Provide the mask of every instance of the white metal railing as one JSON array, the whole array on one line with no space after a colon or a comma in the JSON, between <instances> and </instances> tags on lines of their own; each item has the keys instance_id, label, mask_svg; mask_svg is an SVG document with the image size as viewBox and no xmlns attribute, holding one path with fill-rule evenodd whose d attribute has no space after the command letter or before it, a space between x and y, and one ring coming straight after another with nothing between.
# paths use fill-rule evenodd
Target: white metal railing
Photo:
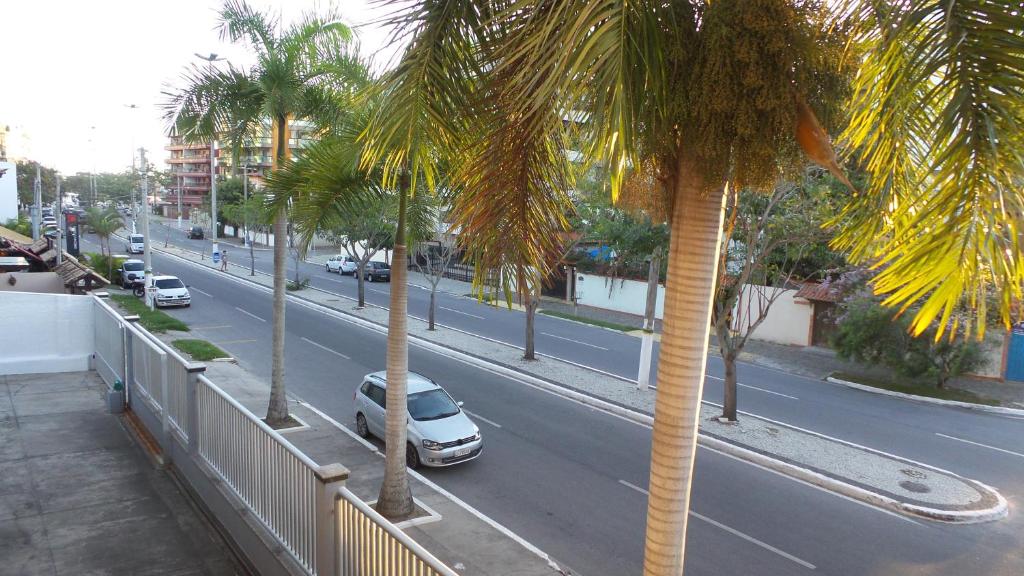
<instances>
[{"instance_id":1,"label":"white metal railing","mask_svg":"<svg viewBox=\"0 0 1024 576\"><path fill-rule=\"evenodd\" d=\"M97 299L97 305L93 306L95 354L95 364L97 372L111 388L117 380L125 383L125 357L124 340L121 317L112 309L101 300Z\"/></svg>"},{"instance_id":2,"label":"white metal railing","mask_svg":"<svg viewBox=\"0 0 1024 576\"><path fill-rule=\"evenodd\" d=\"M200 376L196 387L197 417L197 439L199 455L209 464L277 537L307 571L315 574L316 554L316 492L319 486L314 472L319 466L204 376Z\"/></svg>"},{"instance_id":3,"label":"white metal railing","mask_svg":"<svg viewBox=\"0 0 1024 576\"><path fill-rule=\"evenodd\" d=\"M458 576L457 574L346 488L341 486L337 491L336 510L337 533L339 538L336 561L337 573L341 576Z\"/></svg>"},{"instance_id":4,"label":"white metal railing","mask_svg":"<svg viewBox=\"0 0 1024 576\"><path fill-rule=\"evenodd\" d=\"M149 338L142 335L138 329L129 324L124 327L132 334L131 343L131 353L132 364L131 377L133 390L141 393L155 405L155 409L162 410L164 405L163 392L164 375L163 368L166 356L165 352L150 342Z\"/></svg>"},{"instance_id":5,"label":"white metal railing","mask_svg":"<svg viewBox=\"0 0 1024 576\"><path fill-rule=\"evenodd\" d=\"M165 457L182 452L171 448L174 442L184 447L188 458L203 464L231 490L307 573L317 576L377 576L458 576L449 568L343 487L349 472L339 464L320 466L203 375L206 366L192 363L144 329L121 317L101 298L97 297L94 314L97 369L110 374L104 377L121 377L132 406L138 397L159 420L160 430L151 430L165 449Z\"/></svg>"}]
</instances>

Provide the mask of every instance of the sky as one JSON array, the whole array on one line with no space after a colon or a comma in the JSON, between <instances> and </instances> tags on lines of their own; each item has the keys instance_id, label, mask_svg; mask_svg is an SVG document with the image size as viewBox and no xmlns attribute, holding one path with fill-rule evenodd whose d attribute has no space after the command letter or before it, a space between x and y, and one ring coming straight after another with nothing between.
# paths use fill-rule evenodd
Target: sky
<instances>
[{"instance_id":1,"label":"sky","mask_svg":"<svg viewBox=\"0 0 1024 576\"><path fill-rule=\"evenodd\" d=\"M251 60L245 47L221 42L217 28L220 0L91 0L11 0L3 3L0 31L0 130L9 126L8 149L10 157L24 156L57 169L62 173L120 171L131 165L135 148L146 147L148 158L164 169L166 126L160 105L168 88L182 86L181 75L189 65L203 62L193 54L215 53L237 66L247 67ZM384 13L379 7L371 7L372 0L336 0L333 4L345 22L355 27L363 55L374 57L374 68L382 68L397 50L387 46L388 31L374 22ZM329 2L308 0L249 0L252 6L276 13L286 25L306 12L333 5Z\"/></svg>"}]
</instances>

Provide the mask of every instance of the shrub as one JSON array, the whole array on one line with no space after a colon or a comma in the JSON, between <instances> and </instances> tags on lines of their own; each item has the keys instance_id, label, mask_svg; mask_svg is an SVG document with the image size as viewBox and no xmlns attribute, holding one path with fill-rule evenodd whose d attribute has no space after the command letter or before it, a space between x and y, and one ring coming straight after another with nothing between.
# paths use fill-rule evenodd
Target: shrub
<instances>
[{"instance_id":1,"label":"shrub","mask_svg":"<svg viewBox=\"0 0 1024 576\"><path fill-rule=\"evenodd\" d=\"M931 328L917 337L912 336L909 331L911 312L899 316L896 309L884 307L872 296L854 295L842 304L843 311L832 339L832 344L839 356L844 359L887 366L900 376L913 379L928 379L941 389L949 379L980 367L984 360L980 345L958 333L956 339L951 343L946 335L936 343L936 328Z\"/></svg>"},{"instance_id":2,"label":"shrub","mask_svg":"<svg viewBox=\"0 0 1024 576\"><path fill-rule=\"evenodd\" d=\"M92 252L84 253L86 265L107 278L112 284L120 286L122 284L121 280L120 268L126 257L112 256L104 255Z\"/></svg>"},{"instance_id":3,"label":"shrub","mask_svg":"<svg viewBox=\"0 0 1024 576\"><path fill-rule=\"evenodd\" d=\"M8 219L3 226L28 238L32 238L32 228L31 221L23 216L19 215L17 219Z\"/></svg>"},{"instance_id":4,"label":"shrub","mask_svg":"<svg viewBox=\"0 0 1024 576\"><path fill-rule=\"evenodd\" d=\"M292 281L288 281L286 287L287 291L297 291L302 290L308 287L310 283L310 279L306 278L298 282Z\"/></svg>"}]
</instances>

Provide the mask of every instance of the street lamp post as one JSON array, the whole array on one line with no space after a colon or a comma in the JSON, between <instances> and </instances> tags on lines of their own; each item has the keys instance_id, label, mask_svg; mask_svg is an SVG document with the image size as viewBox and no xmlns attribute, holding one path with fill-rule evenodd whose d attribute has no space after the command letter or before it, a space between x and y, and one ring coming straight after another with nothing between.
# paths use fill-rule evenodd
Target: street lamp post
<instances>
[{"instance_id":1,"label":"street lamp post","mask_svg":"<svg viewBox=\"0 0 1024 576\"><path fill-rule=\"evenodd\" d=\"M150 309L154 309L153 277L151 262L151 252L150 248L151 244L149 224L149 209L148 186L147 168L144 148L139 148L140 162L140 166L142 178L142 188L141 186L143 204L142 209L142 222L144 242L144 258L145 292L146 302Z\"/></svg>"},{"instance_id":2,"label":"street lamp post","mask_svg":"<svg viewBox=\"0 0 1024 576\"><path fill-rule=\"evenodd\" d=\"M214 258L219 259L218 234L217 226L218 220L217 215L216 188L216 164L215 147L216 135L214 126L214 132L210 138L210 183L211 205L211 220L212 224L211 229L212 249L211 254ZM218 58L216 53L210 53L207 57L198 53L193 53L199 58L208 62L209 70L211 74L215 71L214 62L224 60L224 58Z\"/></svg>"},{"instance_id":3,"label":"street lamp post","mask_svg":"<svg viewBox=\"0 0 1024 576\"><path fill-rule=\"evenodd\" d=\"M249 244L250 258L250 276L255 276L254 263L254 239L249 239L248 218L249 214L248 195L248 182L250 173L250 169L246 161L243 173L243 188L244 202L243 206L244 228L244 241Z\"/></svg>"}]
</instances>

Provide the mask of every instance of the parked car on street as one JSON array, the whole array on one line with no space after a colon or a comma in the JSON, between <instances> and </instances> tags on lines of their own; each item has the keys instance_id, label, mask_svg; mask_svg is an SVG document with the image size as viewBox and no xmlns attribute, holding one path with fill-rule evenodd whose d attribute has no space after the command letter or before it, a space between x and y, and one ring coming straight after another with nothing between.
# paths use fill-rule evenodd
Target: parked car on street
<instances>
[{"instance_id":1,"label":"parked car on street","mask_svg":"<svg viewBox=\"0 0 1024 576\"><path fill-rule=\"evenodd\" d=\"M169 275L153 276L153 284L156 290L154 303L156 307L173 306L190 306L190 294L185 284L177 277Z\"/></svg>"},{"instance_id":2,"label":"parked car on street","mask_svg":"<svg viewBox=\"0 0 1024 576\"><path fill-rule=\"evenodd\" d=\"M129 234L126 244L126 251L130 254L140 254L144 252L144 236L140 234Z\"/></svg>"},{"instance_id":3,"label":"parked car on street","mask_svg":"<svg viewBox=\"0 0 1024 576\"><path fill-rule=\"evenodd\" d=\"M204 239L204 233L203 229L199 226L192 226L188 233L188 239Z\"/></svg>"},{"instance_id":4,"label":"parked car on street","mask_svg":"<svg viewBox=\"0 0 1024 576\"><path fill-rule=\"evenodd\" d=\"M482 437L478 427L473 423L461 408L461 402L455 402L446 391L429 378L409 371L407 384L408 428L408 443L406 449L407 466L414 469L422 465L433 467L447 466L478 458L482 450ZM354 407L357 433L363 437L373 435L383 439L385 432L386 404L386 372L382 371L366 375L354 394Z\"/></svg>"},{"instance_id":5,"label":"parked car on street","mask_svg":"<svg viewBox=\"0 0 1024 576\"><path fill-rule=\"evenodd\" d=\"M356 261L353 257L346 255L335 255L328 259L325 265L326 272L331 272L338 273L342 275L349 274L354 274L357 269L357 265Z\"/></svg>"},{"instance_id":6,"label":"parked car on street","mask_svg":"<svg viewBox=\"0 0 1024 576\"><path fill-rule=\"evenodd\" d=\"M144 261L136 259L128 259L123 262L120 268L121 280L121 284L122 288L127 289L131 288L134 282L139 281L145 281Z\"/></svg>"},{"instance_id":7,"label":"parked car on street","mask_svg":"<svg viewBox=\"0 0 1024 576\"><path fill-rule=\"evenodd\" d=\"M364 275L367 281L371 282L378 281L385 281L390 282L390 267L386 262L372 261L367 263L364 271Z\"/></svg>"}]
</instances>

